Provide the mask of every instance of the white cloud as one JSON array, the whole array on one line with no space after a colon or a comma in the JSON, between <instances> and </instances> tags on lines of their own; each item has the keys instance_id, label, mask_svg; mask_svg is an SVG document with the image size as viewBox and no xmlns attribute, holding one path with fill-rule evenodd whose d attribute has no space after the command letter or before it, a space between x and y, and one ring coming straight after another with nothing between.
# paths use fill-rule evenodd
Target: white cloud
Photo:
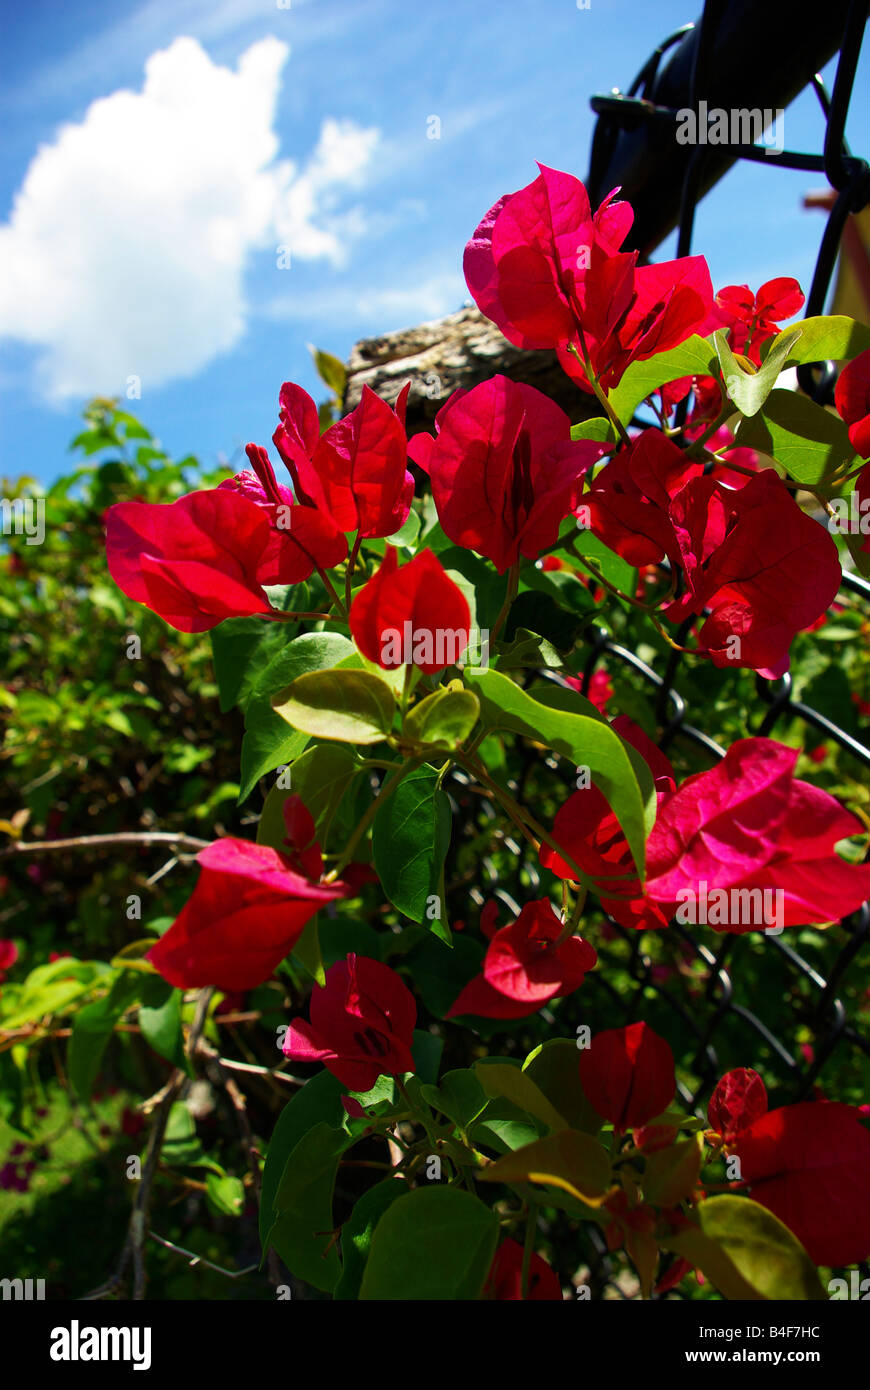
<instances>
[{"instance_id":1,"label":"white cloud","mask_svg":"<svg viewBox=\"0 0 870 1390\"><path fill-rule=\"evenodd\" d=\"M290 245L293 254L305 258L326 257L338 266L345 262L349 242L364 234L366 229L365 216L359 208L341 211L339 206L343 189L359 187L380 135L376 129L364 129L347 120L326 119L323 124L317 146L305 169L294 178L278 201L275 219L279 240Z\"/></svg>"},{"instance_id":2,"label":"white cloud","mask_svg":"<svg viewBox=\"0 0 870 1390\"><path fill-rule=\"evenodd\" d=\"M57 398L120 390L131 373L150 386L195 373L241 338L248 321L243 274L252 251L286 241L295 257L343 261L349 240L365 229L361 212L342 207L343 190L358 187L379 135L345 121L325 120L315 151L301 168L281 159L272 121L288 47L272 37L256 42L242 54L235 71L214 64L195 39L180 38L147 60L142 92L119 91L90 105L81 123L62 126L54 142L37 150L15 200L9 223L0 227L0 261L8 270L0 289L0 333L38 347L38 376L48 396Z\"/></svg>"}]
</instances>

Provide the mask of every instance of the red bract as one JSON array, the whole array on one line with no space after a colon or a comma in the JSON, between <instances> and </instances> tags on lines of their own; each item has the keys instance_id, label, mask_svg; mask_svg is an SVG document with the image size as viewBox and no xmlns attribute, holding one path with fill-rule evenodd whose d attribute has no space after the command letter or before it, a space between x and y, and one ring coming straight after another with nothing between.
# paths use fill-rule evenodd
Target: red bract
<instances>
[{"instance_id":1,"label":"red bract","mask_svg":"<svg viewBox=\"0 0 870 1390\"><path fill-rule=\"evenodd\" d=\"M316 428L317 414L313 402L301 388L286 382L281 391L281 423L272 438L292 477L298 500L313 505L331 519L340 532L357 531L365 538L387 537L399 530L407 518L414 490L414 478L407 470L407 447L403 416L410 383L401 392L395 411L365 385L360 403L349 415L329 427L322 436Z\"/></svg>"},{"instance_id":2,"label":"red bract","mask_svg":"<svg viewBox=\"0 0 870 1390\"><path fill-rule=\"evenodd\" d=\"M762 345L779 332L778 323L797 314L804 305L804 296L797 281L790 277L778 277L763 284L755 295L747 285L727 286L716 294L715 302L721 322L729 327L729 344L733 352L747 356L756 366L761 364L760 350Z\"/></svg>"},{"instance_id":3,"label":"red bract","mask_svg":"<svg viewBox=\"0 0 870 1390\"><path fill-rule=\"evenodd\" d=\"M418 665L425 674L431 675L459 661L470 640L470 609L462 591L446 574L438 559L427 549L399 569L396 548L389 545L379 569L353 600L349 616L350 630L356 645L365 657L386 670L406 664Z\"/></svg>"},{"instance_id":4,"label":"red bract","mask_svg":"<svg viewBox=\"0 0 870 1390\"><path fill-rule=\"evenodd\" d=\"M295 503L291 491L278 485L266 449L249 443L246 452L257 476L253 479L248 472L221 484L222 488L236 488L264 508L270 520L269 541L260 559L258 577L263 584L295 584L307 579L316 568L328 569L342 562L347 554L347 541L330 517L312 506Z\"/></svg>"},{"instance_id":5,"label":"red bract","mask_svg":"<svg viewBox=\"0 0 870 1390\"><path fill-rule=\"evenodd\" d=\"M789 647L794 635L814 623L835 598L842 576L836 545L830 533L802 511L781 479L769 468L750 478L728 468L728 462L754 468L758 458L752 451L736 450L709 476L657 428L645 431L601 469L582 498L593 534L633 565L642 566L668 558L672 566L681 568L685 578L684 594L664 611L672 622L712 609L699 634L700 650L717 666L747 666L771 678L787 670Z\"/></svg>"},{"instance_id":6,"label":"red bract","mask_svg":"<svg viewBox=\"0 0 870 1390\"><path fill-rule=\"evenodd\" d=\"M617 819L599 788L590 786L576 790L557 812L553 827L553 837L583 871L596 880L601 905L608 914L625 927L641 930L665 928L672 913L646 898L635 872L631 850ZM676 786L670 762L634 722L621 715L611 726L640 753L652 771L659 804L672 793ZM553 849L544 843L539 854L542 865L567 881L575 878L574 869Z\"/></svg>"},{"instance_id":7,"label":"red bract","mask_svg":"<svg viewBox=\"0 0 870 1390\"><path fill-rule=\"evenodd\" d=\"M15 963L18 957L18 949L16 943L10 939L0 939L0 972L4 972L12 967Z\"/></svg>"},{"instance_id":8,"label":"red bract","mask_svg":"<svg viewBox=\"0 0 870 1390\"><path fill-rule=\"evenodd\" d=\"M570 175L539 165L541 175L519 192L502 197L487 213L465 249L464 267L468 286L481 311L493 320L510 341L523 348L557 348L563 367L582 385L588 387L582 366L569 349L590 354L593 369L605 386L616 385L629 361L642 359L681 343L707 319L712 303L712 287L704 258L694 257L654 266L637 267L637 253L618 252L634 218L629 205L613 201L615 189L593 216L584 184Z\"/></svg>"},{"instance_id":9,"label":"red bract","mask_svg":"<svg viewBox=\"0 0 870 1390\"><path fill-rule=\"evenodd\" d=\"M728 1140L766 1113L768 1106L766 1088L758 1073L748 1068L739 1068L726 1073L717 1083L708 1106L708 1122L711 1128Z\"/></svg>"},{"instance_id":10,"label":"red bract","mask_svg":"<svg viewBox=\"0 0 870 1390\"><path fill-rule=\"evenodd\" d=\"M596 1033L588 1048L581 1051L579 1063L580 1078L584 1093L598 1114L621 1132L645 1126L655 1117L665 1112L675 1093L674 1061L670 1046L643 1021L622 1028Z\"/></svg>"},{"instance_id":11,"label":"red bract","mask_svg":"<svg viewBox=\"0 0 870 1390\"><path fill-rule=\"evenodd\" d=\"M263 983L294 946L311 917L322 906L344 895L345 886L340 883L317 885L291 868L289 860L272 848L228 836L209 845L196 856L202 870L194 892L171 927L148 952L148 959L170 984L182 988L214 986L230 991L247 990Z\"/></svg>"},{"instance_id":12,"label":"red bract","mask_svg":"<svg viewBox=\"0 0 870 1390\"><path fill-rule=\"evenodd\" d=\"M813 623L835 598L841 581L841 569L835 542L828 531L803 512L775 471L766 468L735 491L708 477L692 479L671 501L669 514L678 543L687 588L683 597L669 606L665 614L674 623L708 608L713 610L699 632L699 642L716 666L747 666L773 678L787 670L789 646L795 634Z\"/></svg>"},{"instance_id":13,"label":"red bract","mask_svg":"<svg viewBox=\"0 0 870 1390\"><path fill-rule=\"evenodd\" d=\"M849 865L834 852L837 841L862 833L861 823L828 794L793 777L798 752L765 738L736 741L714 769L691 776L660 807L647 843L647 895L659 904L691 901L703 885L707 895L718 888L732 891L728 903L707 918L713 929L740 933L768 925L751 893L781 894L781 926L823 923L843 917L856 910L870 893L870 865Z\"/></svg>"},{"instance_id":14,"label":"red bract","mask_svg":"<svg viewBox=\"0 0 870 1390\"><path fill-rule=\"evenodd\" d=\"M377 961L351 954L327 970L324 987L313 990L310 1007L310 1024L299 1018L292 1021L282 1050L295 1061L321 1061L350 1091L365 1092L371 1089L380 1074L399 1076L416 1070L411 1050L417 1009L412 995L395 971Z\"/></svg>"},{"instance_id":15,"label":"red bract","mask_svg":"<svg viewBox=\"0 0 870 1390\"><path fill-rule=\"evenodd\" d=\"M768 1112L739 1133L732 1146L739 1157L742 1177L748 1184L749 1196L767 1207L797 1236L815 1264L839 1266L862 1261L870 1254L870 1199L866 1180L870 1163L870 1132L861 1124L853 1108L843 1103L800 1103Z\"/></svg>"},{"instance_id":16,"label":"red bract","mask_svg":"<svg viewBox=\"0 0 870 1390\"><path fill-rule=\"evenodd\" d=\"M482 1295L484 1299L504 1301L523 1300L522 1284L523 1246L508 1236L499 1246L494 1257ZM562 1301L562 1291L557 1275L538 1253L532 1252L528 1273L526 1299L530 1301Z\"/></svg>"},{"instance_id":17,"label":"red bract","mask_svg":"<svg viewBox=\"0 0 870 1390\"><path fill-rule=\"evenodd\" d=\"M669 515L670 502L690 480L703 477L703 465L693 461L658 429L651 428L644 431L602 468L581 500L581 504L589 507L589 527L602 542L633 565L638 566L659 562L666 556L674 563L680 563L679 545Z\"/></svg>"},{"instance_id":18,"label":"red bract","mask_svg":"<svg viewBox=\"0 0 870 1390\"><path fill-rule=\"evenodd\" d=\"M556 946L564 926L547 898L525 905L515 922L494 932L485 955L482 973L468 983L446 1016L469 1015L499 1018L523 1017L533 1013L549 999L570 994L581 985L587 972L595 967L597 956L593 948L579 936L572 936Z\"/></svg>"},{"instance_id":19,"label":"red bract","mask_svg":"<svg viewBox=\"0 0 870 1390\"><path fill-rule=\"evenodd\" d=\"M129 597L151 609L179 631L202 633L230 617L270 613L259 572L261 557L269 542L270 524L266 510L239 492L220 488L192 492L171 504L119 503L109 509L106 520L107 565L116 584Z\"/></svg>"},{"instance_id":20,"label":"red bract","mask_svg":"<svg viewBox=\"0 0 870 1390\"><path fill-rule=\"evenodd\" d=\"M557 540L560 524L578 503L584 472L604 453L604 446L590 441L571 441L569 417L537 389L498 375L470 390L455 392L436 416L436 438L418 434L409 443L410 456L431 476L432 492L441 526L450 539L491 559L501 574L522 555L535 559Z\"/></svg>"},{"instance_id":21,"label":"red bract","mask_svg":"<svg viewBox=\"0 0 870 1390\"><path fill-rule=\"evenodd\" d=\"M313 882L319 879L323 871L322 849L316 839L316 827L312 817L299 794L290 794L281 806L286 833L283 843L285 848L281 853L291 867Z\"/></svg>"},{"instance_id":22,"label":"red bract","mask_svg":"<svg viewBox=\"0 0 870 1390\"><path fill-rule=\"evenodd\" d=\"M712 300L712 284L704 257L687 257L654 265L636 266L637 253L608 256L596 245L591 248L589 272L578 295L578 332L570 344L556 346L561 366L581 388L591 390L581 358L587 352L592 370L602 386L610 390L618 384L628 366L671 349L705 328Z\"/></svg>"},{"instance_id":23,"label":"red bract","mask_svg":"<svg viewBox=\"0 0 870 1390\"><path fill-rule=\"evenodd\" d=\"M835 390L835 407L847 426L850 440L857 454L862 458L870 458L870 348L861 353L841 371Z\"/></svg>"}]
</instances>

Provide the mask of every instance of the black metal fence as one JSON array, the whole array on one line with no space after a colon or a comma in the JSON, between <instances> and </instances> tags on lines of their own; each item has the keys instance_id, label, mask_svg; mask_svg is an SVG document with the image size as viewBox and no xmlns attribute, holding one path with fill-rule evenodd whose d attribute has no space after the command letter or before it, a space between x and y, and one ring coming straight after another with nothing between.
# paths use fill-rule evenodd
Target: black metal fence
<instances>
[{"instance_id":1,"label":"black metal fence","mask_svg":"<svg viewBox=\"0 0 870 1390\"><path fill-rule=\"evenodd\" d=\"M606 969L596 973L596 989L607 992L608 1027L643 1016L668 1014L683 1038L690 1036L692 1084L679 1083L681 1101L701 1116L715 1082L728 1065L751 1065L759 1056L778 1082L775 1103L791 1103L810 1098L836 1056L867 1075L870 1037L840 997L847 982L852 991L861 984L861 950L870 935L870 904L866 904L825 938L823 967L777 935L723 935L715 947L675 922L668 931L668 949L679 951L701 984L692 990L659 969L649 953L649 934L627 930L609 918L610 940L621 945L622 980L617 988L608 981ZM807 316L823 312L846 218L870 202L870 168L847 149L844 130L867 11L866 0L852 0L847 14L833 92L829 96L818 74L811 79L827 121L822 154L781 153L775 166L824 173L836 194L822 238L806 309ZM684 655L675 650L657 671L595 625L584 634L589 650L583 673L583 691L605 657L610 674L618 663L653 693L662 749L687 744L709 756L710 765L726 754L679 691ZM593 147L593 164L601 162L601 142L613 149L615 128L676 123L677 109L655 104L655 81L662 55L686 37L688 25L663 43L646 65L626 97L616 94L591 99L599 120ZM749 725L756 736L772 736L794 718L838 744L861 769L870 768L870 747L795 696L789 674L774 682L757 677L758 714L750 711ZM586 1224L580 1237L593 1297L623 1298L634 1296L623 1259L610 1255L599 1229ZM689 254L706 148L687 151L680 207L677 255ZM687 106L695 106L723 5L722 0L708 0L696 45ZM781 989L779 1031L766 1021L764 1007L746 1000L745 983L759 974L749 957L772 951L764 970L772 991ZM837 370L831 362L800 368L799 386L819 403L831 403ZM870 606L870 582L845 572L841 594L848 603ZM725 1064L718 1046L726 1034L731 1054L737 1038L744 1060ZM764 150L752 145L728 150L737 159L764 160ZM525 872L534 876L535 868L517 845ZM794 1024L783 1035L781 1003Z\"/></svg>"}]
</instances>

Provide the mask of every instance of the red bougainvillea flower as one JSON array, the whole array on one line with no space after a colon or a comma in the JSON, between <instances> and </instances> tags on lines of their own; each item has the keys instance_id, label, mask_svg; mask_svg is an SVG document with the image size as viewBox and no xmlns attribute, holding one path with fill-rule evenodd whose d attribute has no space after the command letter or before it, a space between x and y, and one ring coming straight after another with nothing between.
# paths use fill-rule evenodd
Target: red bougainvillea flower
<instances>
[{"instance_id":1,"label":"red bougainvillea flower","mask_svg":"<svg viewBox=\"0 0 870 1390\"><path fill-rule=\"evenodd\" d=\"M230 617L269 613L271 609L259 575L260 559L270 540L270 520L265 510L240 492L218 488L193 492L168 505L124 501L109 508L106 520L107 565L116 584L129 597L151 609L180 632L203 632Z\"/></svg>"},{"instance_id":2,"label":"red bougainvillea flower","mask_svg":"<svg viewBox=\"0 0 870 1390\"><path fill-rule=\"evenodd\" d=\"M842 576L835 542L827 530L803 512L779 476L767 468L738 489L727 488L711 477L693 478L671 501L668 512L677 538L685 581L685 594L664 611L672 622L713 609L699 633L699 643L717 667L745 666L773 679L788 669L790 644L795 634L813 623L835 598Z\"/></svg>"},{"instance_id":3,"label":"red bougainvillea flower","mask_svg":"<svg viewBox=\"0 0 870 1390\"><path fill-rule=\"evenodd\" d=\"M739 1068L728 1072L717 1083L708 1106L708 1122L711 1128L728 1141L767 1112L768 1102L766 1089L760 1075L751 1068Z\"/></svg>"},{"instance_id":4,"label":"red bougainvillea flower","mask_svg":"<svg viewBox=\"0 0 870 1390\"><path fill-rule=\"evenodd\" d=\"M632 1203L624 1189L615 1189L603 1205L612 1218L604 1229L605 1239L609 1250L613 1251L625 1245L630 1256L635 1259L644 1244L648 1244L656 1224L656 1214L653 1208L643 1203Z\"/></svg>"},{"instance_id":5,"label":"red bougainvillea flower","mask_svg":"<svg viewBox=\"0 0 870 1390\"><path fill-rule=\"evenodd\" d=\"M659 929L668 926L672 913L646 897L636 876L631 850L617 819L600 790L592 785L573 792L557 813L553 827L553 837L583 871L596 880L601 905L620 925L639 930ZM640 753L652 772L659 805L672 794L676 786L670 762L633 721L621 715L611 723L614 730ZM540 854L541 865L565 880L574 880L574 869L550 846L542 844Z\"/></svg>"},{"instance_id":6,"label":"red bougainvillea flower","mask_svg":"<svg viewBox=\"0 0 870 1390\"><path fill-rule=\"evenodd\" d=\"M415 999L395 971L377 961L351 954L343 961L336 962L326 973L325 987L313 990L310 1007L310 1023L295 1018L287 1032L283 1052L295 1061L321 1061L350 1091L365 1092L371 1089L380 1074L399 1076L416 1070L411 1051L416 1014Z\"/></svg>"},{"instance_id":7,"label":"red bougainvillea flower","mask_svg":"<svg viewBox=\"0 0 870 1390\"><path fill-rule=\"evenodd\" d=\"M493 1260L482 1295L483 1299L505 1301L523 1299L522 1284L523 1246L508 1236L499 1246ZM549 1264L536 1252L532 1252L528 1274L526 1299L530 1301L562 1301L562 1290L557 1276Z\"/></svg>"},{"instance_id":8,"label":"red bougainvillea flower","mask_svg":"<svg viewBox=\"0 0 870 1390\"><path fill-rule=\"evenodd\" d=\"M282 806L282 812L286 833L283 843L285 847L281 852L291 868L313 881L317 881L323 873L323 861L321 848L316 839L316 829L313 817L298 794L292 793L285 800Z\"/></svg>"},{"instance_id":9,"label":"red bougainvillea flower","mask_svg":"<svg viewBox=\"0 0 870 1390\"><path fill-rule=\"evenodd\" d=\"M414 490L414 478L407 470L407 446L404 422L409 383L402 390L394 410L365 385L359 406L320 435L316 407L307 393L293 383L285 383L280 392L280 424L272 438L290 473L298 501L312 505L331 518L340 532L359 531L363 538L387 537L399 530L407 518Z\"/></svg>"},{"instance_id":10,"label":"red bougainvillea flower","mask_svg":"<svg viewBox=\"0 0 870 1390\"><path fill-rule=\"evenodd\" d=\"M294 946L311 917L320 907L345 895L344 883L317 884L291 868L289 860L270 847L227 836L209 845L196 856L202 870L196 888L171 927L150 950L147 957L168 983L181 988L213 986L230 991L249 989L263 983Z\"/></svg>"},{"instance_id":11,"label":"red bougainvillea flower","mask_svg":"<svg viewBox=\"0 0 870 1390\"><path fill-rule=\"evenodd\" d=\"M256 477L247 472L221 484L221 488L235 488L265 509L270 521L269 541L260 559L257 576L262 584L293 584L309 578L315 568L328 569L342 562L347 554L347 543L344 535L327 515L312 506L295 503L291 490L278 485L266 449L249 443L245 448Z\"/></svg>"},{"instance_id":12,"label":"red bougainvillea flower","mask_svg":"<svg viewBox=\"0 0 870 1390\"><path fill-rule=\"evenodd\" d=\"M468 286L481 311L493 320L510 341L523 348L557 348L562 366L582 385L588 387L583 368L570 349L589 352L594 369L605 386L615 386L630 361L646 358L684 341L708 317L712 302L712 286L704 258L694 257L655 266L637 267L638 255L619 252L634 217L628 204L613 201L615 189L593 216L584 184L570 175L539 165L540 176L522 190L503 197L486 214L465 249L464 267Z\"/></svg>"},{"instance_id":13,"label":"red bougainvillea flower","mask_svg":"<svg viewBox=\"0 0 870 1390\"><path fill-rule=\"evenodd\" d=\"M866 1179L870 1161L870 1132L861 1123L855 1110L846 1104L806 1102L766 1112L738 1134L731 1147L739 1157L742 1177L752 1198L772 1211L798 1238L815 1264L839 1266L860 1262L870 1256L870 1196Z\"/></svg>"},{"instance_id":14,"label":"red bougainvillea flower","mask_svg":"<svg viewBox=\"0 0 870 1390\"><path fill-rule=\"evenodd\" d=\"M704 465L693 461L658 429L651 428L644 431L602 468L581 500L581 505L588 506L589 528L607 546L635 566L657 563L667 556L673 564L680 561L679 546L669 514L670 502L690 480L703 477Z\"/></svg>"},{"instance_id":15,"label":"red bougainvillea flower","mask_svg":"<svg viewBox=\"0 0 870 1390\"><path fill-rule=\"evenodd\" d=\"M549 999L570 994L582 984L586 974L597 963L597 954L589 944L579 936L572 936L557 945L564 925L547 898L526 904L513 923L493 932L485 955L482 972L465 986L446 1017L469 1015L498 1018L524 1017L535 1012Z\"/></svg>"},{"instance_id":16,"label":"red bougainvillea flower","mask_svg":"<svg viewBox=\"0 0 870 1390\"><path fill-rule=\"evenodd\" d=\"M470 641L470 610L463 592L446 574L438 559L426 549L400 568L395 547L388 545L383 561L375 574L354 598L349 616L351 634L361 654L384 669L413 664L427 674L434 674L459 661Z\"/></svg>"},{"instance_id":17,"label":"red bougainvillea flower","mask_svg":"<svg viewBox=\"0 0 870 1390\"><path fill-rule=\"evenodd\" d=\"M491 559L501 574L522 555L534 559L557 540L560 524L578 503L584 473L603 454L605 446L587 440L571 442L569 418L560 408L535 388L498 375L469 390L454 393L435 418L437 436L417 435L408 444L411 457L430 475L433 495L441 526L450 539Z\"/></svg>"},{"instance_id":18,"label":"red bougainvillea flower","mask_svg":"<svg viewBox=\"0 0 870 1390\"><path fill-rule=\"evenodd\" d=\"M850 440L857 454L862 458L870 458L870 348L861 353L841 371L835 390L835 407L847 426Z\"/></svg>"},{"instance_id":19,"label":"red bougainvillea flower","mask_svg":"<svg viewBox=\"0 0 870 1390\"><path fill-rule=\"evenodd\" d=\"M712 284L704 257L687 257L654 265L636 266L637 253L608 256L599 245L592 245L588 273L578 293L578 331L571 343L556 346L561 366L581 388L591 390L582 361L584 350L601 385L610 390L617 385L630 364L673 348L704 328L712 301Z\"/></svg>"},{"instance_id":20,"label":"red bougainvillea flower","mask_svg":"<svg viewBox=\"0 0 870 1390\"><path fill-rule=\"evenodd\" d=\"M666 1111L674 1096L676 1088L673 1057L669 1044L642 1021L621 1028L595 1033L588 1048L581 1050L579 1063L580 1079L585 1095L598 1114L621 1132L647 1125L650 1120Z\"/></svg>"},{"instance_id":21,"label":"red bougainvillea flower","mask_svg":"<svg viewBox=\"0 0 870 1390\"><path fill-rule=\"evenodd\" d=\"M747 285L727 286L716 294L715 303L721 323L729 327L729 344L733 352L745 355L757 366L761 364L760 350L763 344L779 332L779 323L799 313L804 303L804 296L798 282L790 277L778 277L763 284L755 295Z\"/></svg>"},{"instance_id":22,"label":"red bougainvillea flower","mask_svg":"<svg viewBox=\"0 0 870 1390\"><path fill-rule=\"evenodd\" d=\"M683 596L664 610L672 622L712 609L699 634L700 649L717 666L745 666L773 679L787 670L789 646L795 634L814 623L834 600L841 580L841 567L832 535L803 512L776 472L767 468L751 478L728 468L728 461L748 468L757 465L757 455L735 449L709 477L657 429L647 429L600 470L581 500L594 535L635 566L659 562L665 556L683 571L685 583Z\"/></svg>"},{"instance_id":23,"label":"red bougainvillea flower","mask_svg":"<svg viewBox=\"0 0 870 1390\"><path fill-rule=\"evenodd\" d=\"M609 674L605 669L601 668L594 672L589 681L586 697L601 713L605 713L608 702L614 695L614 691ZM582 681L578 678L568 676L564 678L566 683L569 687L582 693Z\"/></svg>"},{"instance_id":24,"label":"red bougainvillea flower","mask_svg":"<svg viewBox=\"0 0 870 1390\"><path fill-rule=\"evenodd\" d=\"M728 901L706 908L707 923L717 930L741 933L768 925L755 901L734 890L759 890L756 899L766 894L771 907L778 900L776 926L822 924L849 915L870 895L870 865L850 865L835 853L836 842L864 832L860 822L827 793L793 777L798 751L763 737L736 741L713 769L689 777L675 793L659 804L656 821L647 841L647 895L656 902L688 904L698 897L702 883L708 897L715 889L729 890Z\"/></svg>"},{"instance_id":25,"label":"red bougainvillea flower","mask_svg":"<svg viewBox=\"0 0 870 1390\"><path fill-rule=\"evenodd\" d=\"M14 941L10 939L0 939L0 984L5 978L6 972L13 966L18 958L18 948Z\"/></svg>"},{"instance_id":26,"label":"red bougainvillea flower","mask_svg":"<svg viewBox=\"0 0 870 1390\"><path fill-rule=\"evenodd\" d=\"M860 472L855 482L854 490L857 499L859 516L862 521L870 512L870 462ZM861 551L870 552L870 536L865 536L860 547Z\"/></svg>"}]
</instances>

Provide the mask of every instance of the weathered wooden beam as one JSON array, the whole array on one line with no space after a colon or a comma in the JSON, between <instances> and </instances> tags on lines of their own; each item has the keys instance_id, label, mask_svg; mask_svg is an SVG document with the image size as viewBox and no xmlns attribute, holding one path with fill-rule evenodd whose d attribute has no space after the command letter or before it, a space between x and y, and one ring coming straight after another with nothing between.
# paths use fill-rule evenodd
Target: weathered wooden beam
<instances>
[{"instance_id":1,"label":"weathered wooden beam","mask_svg":"<svg viewBox=\"0 0 870 1390\"><path fill-rule=\"evenodd\" d=\"M365 384L392 405L405 382L411 380L407 418L408 435L430 428L437 412L455 389L473 387L497 372L540 389L560 404L574 423L600 413L595 397L581 391L563 372L553 351L524 351L511 345L494 325L475 306L467 306L445 317L403 330L363 340L354 345L350 354L344 411L352 410L359 402Z\"/></svg>"}]
</instances>

